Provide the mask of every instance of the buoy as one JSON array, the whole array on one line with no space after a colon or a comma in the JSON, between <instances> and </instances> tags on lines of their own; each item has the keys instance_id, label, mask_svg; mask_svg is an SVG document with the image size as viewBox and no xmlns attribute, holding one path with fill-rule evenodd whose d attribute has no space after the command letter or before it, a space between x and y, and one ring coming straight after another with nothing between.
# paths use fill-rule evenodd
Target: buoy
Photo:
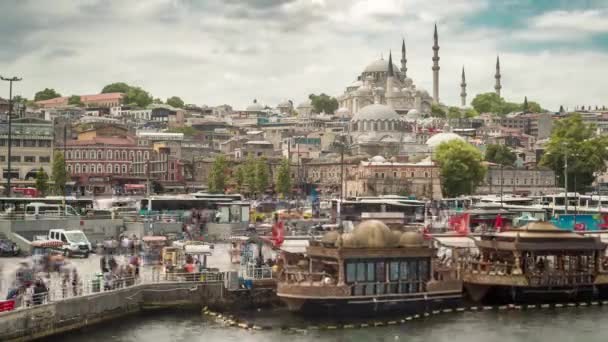
<instances>
[{"instance_id":1,"label":"buoy","mask_svg":"<svg viewBox=\"0 0 608 342\"><path fill-rule=\"evenodd\" d=\"M464 312L465 310L465 308L459 307L461 308L457 308L456 311L459 312Z\"/></svg>"},{"instance_id":2,"label":"buoy","mask_svg":"<svg viewBox=\"0 0 608 342\"><path fill-rule=\"evenodd\" d=\"M501 306L499 306L498 309L501 310L506 310L507 308L507 306L503 305Z\"/></svg>"},{"instance_id":3,"label":"buoy","mask_svg":"<svg viewBox=\"0 0 608 342\"><path fill-rule=\"evenodd\" d=\"M395 321L388 321L387 324L390 325L394 325L398 323Z\"/></svg>"},{"instance_id":4,"label":"buoy","mask_svg":"<svg viewBox=\"0 0 608 342\"><path fill-rule=\"evenodd\" d=\"M591 301L591 305L595 306L599 304L597 301L593 301L592 303Z\"/></svg>"},{"instance_id":5,"label":"buoy","mask_svg":"<svg viewBox=\"0 0 608 342\"><path fill-rule=\"evenodd\" d=\"M556 309L557 308L559 308L563 307L563 304L557 303L559 304L555 304Z\"/></svg>"},{"instance_id":6,"label":"buoy","mask_svg":"<svg viewBox=\"0 0 608 342\"><path fill-rule=\"evenodd\" d=\"M326 327L328 328L327 329L329 330L333 330L337 329L337 326L331 325Z\"/></svg>"},{"instance_id":7,"label":"buoy","mask_svg":"<svg viewBox=\"0 0 608 342\"><path fill-rule=\"evenodd\" d=\"M484 305L483 310L491 310L494 308L491 306L485 306Z\"/></svg>"},{"instance_id":8,"label":"buoy","mask_svg":"<svg viewBox=\"0 0 608 342\"><path fill-rule=\"evenodd\" d=\"M350 329L356 327L352 324L345 324L343 327L343 328L348 329Z\"/></svg>"},{"instance_id":9,"label":"buoy","mask_svg":"<svg viewBox=\"0 0 608 342\"><path fill-rule=\"evenodd\" d=\"M587 306L587 303L585 302L581 302L580 301L579 306Z\"/></svg>"},{"instance_id":10,"label":"buoy","mask_svg":"<svg viewBox=\"0 0 608 342\"><path fill-rule=\"evenodd\" d=\"M550 308L550 305L548 304L543 304L542 303L541 308L546 309L546 308Z\"/></svg>"},{"instance_id":11,"label":"buoy","mask_svg":"<svg viewBox=\"0 0 608 342\"><path fill-rule=\"evenodd\" d=\"M470 310L473 311L477 311L478 309L478 307L477 306L474 306L470 307Z\"/></svg>"},{"instance_id":12,"label":"buoy","mask_svg":"<svg viewBox=\"0 0 608 342\"><path fill-rule=\"evenodd\" d=\"M576 303L568 303L568 306L571 307L575 307L576 305Z\"/></svg>"},{"instance_id":13,"label":"buoy","mask_svg":"<svg viewBox=\"0 0 608 342\"><path fill-rule=\"evenodd\" d=\"M527 305L526 308L529 309L535 309L536 307L536 305Z\"/></svg>"},{"instance_id":14,"label":"buoy","mask_svg":"<svg viewBox=\"0 0 608 342\"><path fill-rule=\"evenodd\" d=\"M443 312L446 313L450 313L454 310L450 309L444 309Z\"/></svg>"},{"instance_id":15,"label":"buoy","mask_svg":"<svg viewBox=\"0 0 608 342\"><path fill-rule=\"evenodd\" d=\"M365 323L361 323L360 326L362 328L370 327L369 326L369 324Z\"/></svg>"},{"instance_id":16,"label":"buoy","mask_svg":"<svg viewBox=\"0 0 608 342\"><path fill-rule=\"evenodd\" d=\"M376 327L385 325L381 322L375 322L374 325Z\"/></svg>"},{"instance_id":17,"label":"buoy","mask_svg":"<svg viewBox=\"0 0 608 342\"><path fill-rule=\"evenodd\" d=\"M418 314L416 314L413 316L415 319L420 318L420 315Z\"/></svg>"}]
</instances>

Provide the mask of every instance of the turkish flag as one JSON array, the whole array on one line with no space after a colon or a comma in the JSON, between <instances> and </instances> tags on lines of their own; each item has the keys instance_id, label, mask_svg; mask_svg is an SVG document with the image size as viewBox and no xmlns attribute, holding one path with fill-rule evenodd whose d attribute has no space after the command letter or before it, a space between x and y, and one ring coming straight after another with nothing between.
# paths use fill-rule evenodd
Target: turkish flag
<instances>
[{"instance_id":1,"label":"turkish flag","mask_svg":"<svg viewBox=\"0 0 608 342\"><path fill-rule=\"evenodd\" d=\"M496 217L496 218L495 222L494 227L497 232L501 232L503 229L503 220L501 214L499 213Z\"/></svg>"},{"instance_id":2,"label":"turkish flag","mask_svg":"<svg viewBox=\"0 0 608 342\"><path fill-rule=\"evenodd\" d=\"M275 247L280 247L284 241L284 225L282 221L278 221L273 225L272 232L272 236L271 240L272 240Z\"/></svg>"},{"instance_id":3,"label":"turkish flag","mask_svg":"<svg viewBox=\"0 0 608 342\"><path fill-rule=\"evenodd\" d=\"M459 234L464 235L468 235L469 231L470 231L469 227L470 221L470 214L466 213L465 214L459 215L456 220L454 226L454 230Z\"/></svg>"}]
</instances>

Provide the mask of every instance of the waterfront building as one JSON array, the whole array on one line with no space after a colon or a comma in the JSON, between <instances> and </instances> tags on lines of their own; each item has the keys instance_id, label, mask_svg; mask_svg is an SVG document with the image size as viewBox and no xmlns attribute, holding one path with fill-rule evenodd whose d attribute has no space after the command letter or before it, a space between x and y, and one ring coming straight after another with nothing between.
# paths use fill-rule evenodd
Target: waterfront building
<instances>
[{"instance_id":1,"label":"waterfront building","mask_svg":"<svg viewBox=\"0 0 608 342\"><path fill-rule=\"evenodd\" d=\"M527 169L521 168L505 167L501 170L499 166L495 165L491 165L488 169L483 183L476 190L477 194L498 194L502 188L503 193L516 195L529 196L535 196L557 192L561 189L557 188L555 173L553 170L540 168Z\"/></svg>"},{"instance_id":2,"label":"waterfront building","mask_svg":"<svg viewBox=\"0 0 608 342\"><path fill-rule=\"evenodd\" d=\"M11 139L12 143L11 154L11 180L12 184L17 185L22 184L33 185L36 174L41 167L50 177L52 172L53 149L54 145L53 132L53 122L31 118L12 119L12 135ZM8 166L8 123L3 121L0 125L0 165L2 165L2 181L5 183L9 173Z\"/></svg>"},{"instance_id":3,"label":"waterfront building","mask_svg":"<svg viewBox=\"0 0 608 342\"><path fill-rule=\"evenodd\" d=\"M101 93L103 94L85 95L81 95L80 98L85 107L101 107L108 108L115 107L120 105L124 96L124 93ZM36 105L42 108L48 108L63 107L68 106L69 97L65 96L63 97L59 97L47 100L37 101Z\"/></svg>"}]
</instances>

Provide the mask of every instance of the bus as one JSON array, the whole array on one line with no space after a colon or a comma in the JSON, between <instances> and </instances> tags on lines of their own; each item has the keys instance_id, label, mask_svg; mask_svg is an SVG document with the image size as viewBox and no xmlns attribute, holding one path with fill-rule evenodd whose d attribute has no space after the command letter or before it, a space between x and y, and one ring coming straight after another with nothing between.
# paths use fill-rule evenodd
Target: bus
<instances>
[{"instance_id":1,"label":"bus","mask_svg":"<svg viewBox=\"0 0 608 342\"><path fill-rule=\"evenodd\" d=\"M228 203L241 201L242 196L228 195L224 196L214 195L209 196L202 196L198 197L192 196L156 196L145 198L140 201L140 213L143 215L154 213L166 213L186 211L194 209L206 209L215 210L218 208L218 204Z\"/></svg>"},{"instance_id":2,"label":"bus","mask_svg":"<svg viewBox=\"0 0 608 342\"><path fill-rule=\"evenodd\" d=\"M78 213L82 214L87 209L92 209L94 206L94 202L92 198L85 198L87 197L78 198L71 196L48 196L50 197L38 198L12 197L0 197L0 212L6 212L10 211L14 213L24 213L27 205L33 202L42 203L52 205L68 205L75 209Z\"/></svg>"},{"instance_id":3,"label":"bus","mask_svg":"<svg viewBox=\"0 0 608 342\"><path fill-rule=\"evenodd\" d=\"M420 222L424 221L424 216L425 202L417 200L410 199L406 197L395 196L393 197L373 197L357 198L354 200L332 200L332 220L337 222L337 219L358 222L362 221L362 213L403 213L404 217L405 223Z\"/></svg>"}]
</instances>

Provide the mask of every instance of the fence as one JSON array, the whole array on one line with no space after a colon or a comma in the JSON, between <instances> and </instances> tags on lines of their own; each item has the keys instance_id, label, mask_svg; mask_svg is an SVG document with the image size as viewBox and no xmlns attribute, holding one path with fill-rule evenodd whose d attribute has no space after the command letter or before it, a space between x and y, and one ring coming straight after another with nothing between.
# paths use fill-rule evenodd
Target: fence
<instances>
[{"instance_id":1,"label":"fence","mask_svg":"<svg viewBox=\"0 0 608 342\"><path fill-rule=\"evenodd\" d=\"M76 281L67 281L59 280L55 277L49 278L45 284L45 288L39 287L43 291L38 293L32 284L29 291L21 289L12 299L4 301L0 301L0 312L21 309L50 302L55 302L71 298L83 296L122 289L136 285L144 284L186 282L211 283L220 283L224 281L226 275L222 272L169 273L153 272L144 275L133 277L116 277L108 278L101 275L95 275L81 278Z\"/></svg>"}]
</instances>

